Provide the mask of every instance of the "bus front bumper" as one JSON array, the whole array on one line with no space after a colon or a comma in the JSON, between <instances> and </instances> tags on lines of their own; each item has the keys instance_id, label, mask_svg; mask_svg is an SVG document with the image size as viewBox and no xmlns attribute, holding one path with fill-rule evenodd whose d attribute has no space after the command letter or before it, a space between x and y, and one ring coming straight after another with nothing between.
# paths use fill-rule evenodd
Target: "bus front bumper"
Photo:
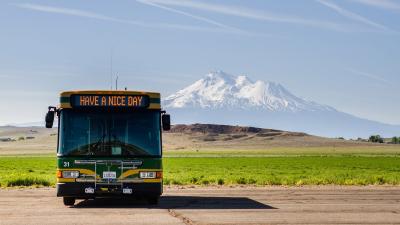
<instances>
[{"instance_id":1,"label":"bus front bumper","mask_svg":"<svg viewBox=\"0 0 400 225\"><path fill-rule=\"evenodd\" d=\"M69 183L57 183L57 197L72 197L77 198L88 199L96 197L119 196L156 196L160 196L162 193L162 183L131 183L120 185L122 184L105 185L101 185L97 184L95 188L95 183L86 183L73 182ZM92 190L92 193L88 193L88 190Z\"/></svg>"}]
</instances>

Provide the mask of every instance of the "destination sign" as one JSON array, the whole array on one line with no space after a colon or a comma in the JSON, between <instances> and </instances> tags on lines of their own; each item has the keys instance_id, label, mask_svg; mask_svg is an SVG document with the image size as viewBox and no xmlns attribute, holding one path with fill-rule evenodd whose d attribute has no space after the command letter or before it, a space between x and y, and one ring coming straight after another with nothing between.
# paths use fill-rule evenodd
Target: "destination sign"
<instances>
[{"instance_id":1,"label":"destination sign","mask_svg":"<svg viewBox=\"0 0 400 225\"><path fill-rule=\"evenodd\" d=\"M72 95L71 98L71 103L72 107L119 107L140 108L147 108L149 105L149 97L145 95Z\"/></svg>"}]
</instances>

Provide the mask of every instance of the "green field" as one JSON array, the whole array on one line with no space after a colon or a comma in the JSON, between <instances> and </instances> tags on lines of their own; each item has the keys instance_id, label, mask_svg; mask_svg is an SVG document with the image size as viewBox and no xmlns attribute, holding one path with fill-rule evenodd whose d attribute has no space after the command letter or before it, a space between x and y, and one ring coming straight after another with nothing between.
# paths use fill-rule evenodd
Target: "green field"
<instances>
[{"instance_id":1,"label":"green field","mask_svg":"<svg viewBox=\"0 0 400 225\"><path fill-rule=\"evenodd\" d=\"M14 157L10 156L6 157L2 156L4 157L0 157L0 183L1 187L14 186L46 186L55 185L56 159L54 156L18 156Z\"/></svg>"},{"instance_id":2,"label":"green field","mask_svg":"<svg viewBox=\"0 0 400 225\"><path fill-rule=\"evenodd\" d=\"M327 184L348 185L390 184L395 185L400 184L400 158L394 157L318 157L265 157L227 158L167 158L164 163L165 171L165 184L246 184L269 185L323 185Z\"/></svg>"},{"instance_id":3,"label":"green field","mask_svg":"<svg viewBox=\"0 0 400 225\"><path fill-rule=\"evenodd\" d=\"M243 149L245 150L218 149L185 150L169 150L164 153L164 157L236 157L269 157L286 156L290 157L297 156L362 156L366 157L383 156L400 157L400 145L383 145L381 146L377 146L345 147L336 147L332 146L328 147L276 147L268 149Z\"/></svg>"},{"instance_id":4,"label":"green field","mask_svg":"<svg viewBox=\"0 0 400 225\"><path fill-rule=\"evenodd\" d=\"M400 158L395 154L368 156L346 155L314 156L269 156L260 154L244 157L233 156L230 152L223 154L229 157L215 157L221 156L219 152L209 158L197 153L186 153L185 157L175 157L171 152L164 160L164 184L181 185L234 185L241 184L264 185L322 185L326 184L347 185L380 185L385 184L400 185ZM9 156L0 158L0 187L27 186L54 186L55 179L56 160L54 156Z\"/></svg>"}]
</instances>

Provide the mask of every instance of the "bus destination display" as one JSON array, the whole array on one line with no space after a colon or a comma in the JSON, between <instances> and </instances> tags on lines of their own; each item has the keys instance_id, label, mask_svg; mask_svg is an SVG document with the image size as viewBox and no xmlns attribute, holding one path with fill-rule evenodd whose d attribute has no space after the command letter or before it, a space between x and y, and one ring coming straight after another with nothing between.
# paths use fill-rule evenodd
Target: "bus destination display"
<instances>
[{"instance_id":1,"label":"bus destination display","mask_svg":"<svg viewBox=\"0 0 400 225\"><path fill-rule=\"evenodd\" d=\"M73 95L71 101L71 105L74 107L121 107L142 108L147 108L149 105L149 97L145 95Z\"/></svg>"}]
</instances>

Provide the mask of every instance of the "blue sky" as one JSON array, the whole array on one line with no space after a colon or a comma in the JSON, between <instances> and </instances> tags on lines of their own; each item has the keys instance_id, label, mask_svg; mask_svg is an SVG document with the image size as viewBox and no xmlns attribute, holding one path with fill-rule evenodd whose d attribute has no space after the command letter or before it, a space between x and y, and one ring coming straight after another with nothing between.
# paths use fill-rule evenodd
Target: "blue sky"
<instances>
[{"instance_id":1,"label":"blue sky","mask_svg":"<svg viewBox=\"0 0 400 225\"><path fill-rule=\"evenodd\" d=\"M400 62L400 1L391 0L304 0L292 1L252 0L247 1L239 0L219 1L181 0L61 1L9 1L1 0L0 8L0 124L42 121L47 106L57 104L59 91L74 89L110 89L110 59L112 54L113 72L119 74L119 86L134 89L159 91L165 96L199 79L210 70L221 70L235 75L244 74L255 80L275 81L282 84L296 95L325 104L360 117L392 124L400 124Z\"/></svg>"}]
</instances>

